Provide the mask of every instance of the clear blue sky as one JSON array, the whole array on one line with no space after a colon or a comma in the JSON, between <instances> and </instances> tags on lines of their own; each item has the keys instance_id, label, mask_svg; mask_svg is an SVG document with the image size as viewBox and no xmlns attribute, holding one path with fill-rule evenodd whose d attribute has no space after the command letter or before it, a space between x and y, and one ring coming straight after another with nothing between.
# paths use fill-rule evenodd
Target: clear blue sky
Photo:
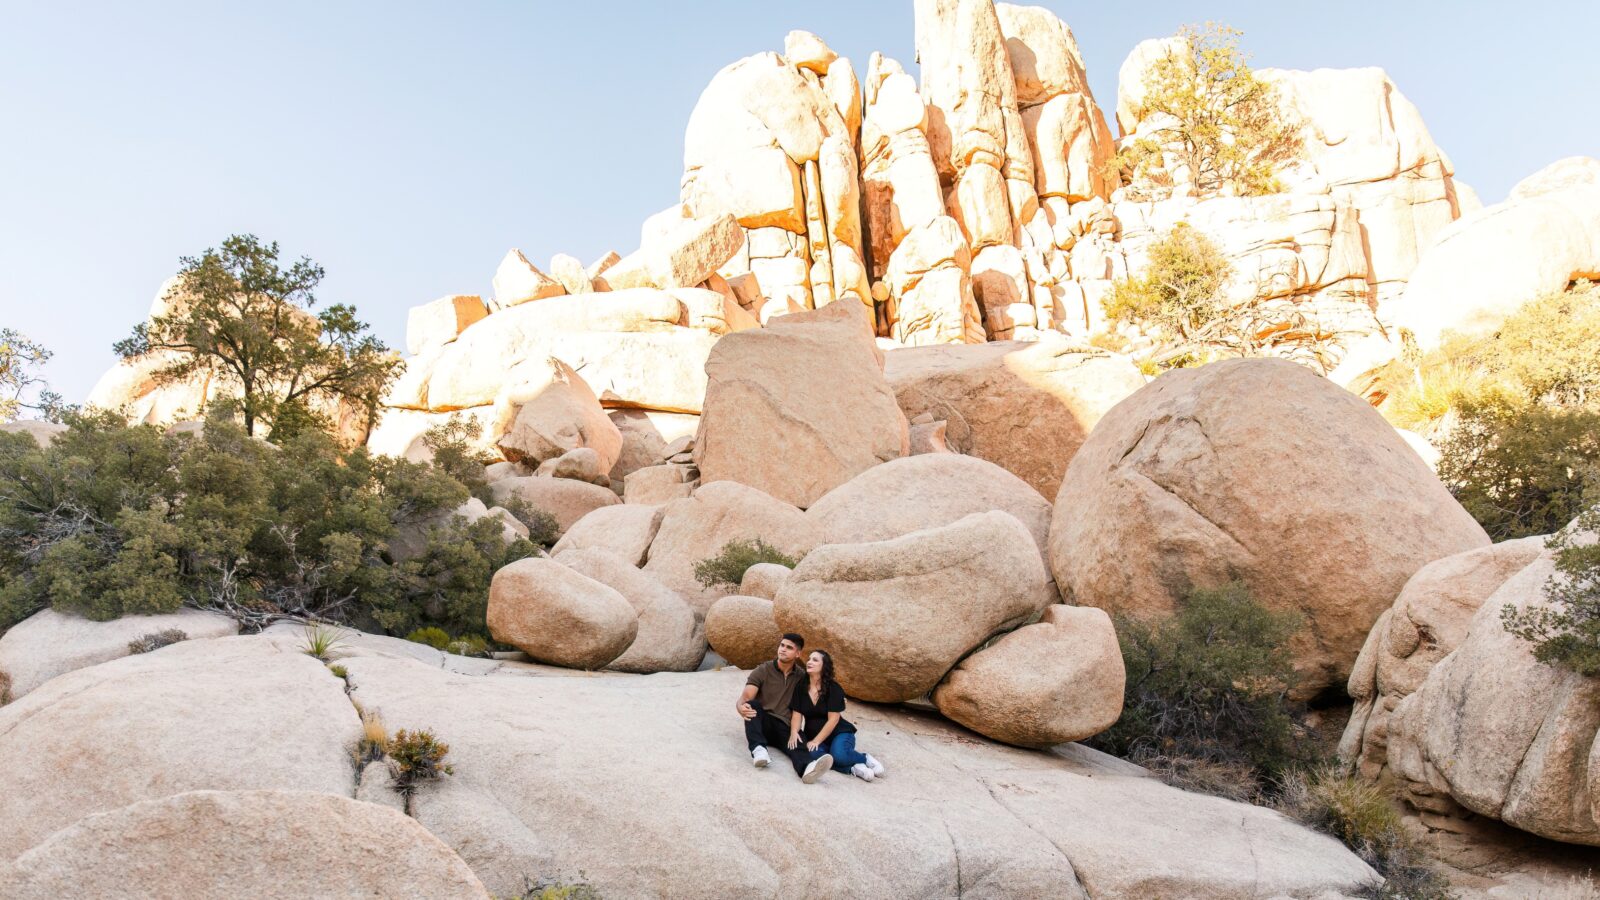
<instances>
[{"instance_id":1,"label":"clear blue sky","mask_svg":"<svg viewBox=\"0 0 1600 900\"><path fill-rule=\"evenodd\" d=\"M486 292L498 259L514 245L538 262L564 251L588 262L609 249L633 250L642 218L676 201L684 123L701 89L719 68L746 54L781 47L788 29L814 30L861 70L875 48L914 68L910 0L788 3L310 2L104 2L0 0L0 326L17 327L57 352L47 376L69 400L81 400L177 261L240 231L279 241L289 256L309 255L328 269L320 299L353 303L389 344L401 345L406 308L449 292ZM1137 40L1171 33L1183 22L1213 19L1241 28L1256 65L1294 68L1382 66L1417 105L1463 179L1494 203L1521 177L1564 155L1600 155L1600 123L1594 114L1600 3L1354 2L1339 4L1156 2L1134 4L1044 2L1071 25L1080 41L1096 98L1112 110L1117 67Z\"/></svg>"}]
</instances>

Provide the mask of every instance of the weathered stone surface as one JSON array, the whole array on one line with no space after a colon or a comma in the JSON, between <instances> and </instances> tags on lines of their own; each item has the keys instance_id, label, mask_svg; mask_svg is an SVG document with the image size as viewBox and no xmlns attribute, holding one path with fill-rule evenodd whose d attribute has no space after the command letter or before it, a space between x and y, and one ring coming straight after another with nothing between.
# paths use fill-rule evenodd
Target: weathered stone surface
<instances>
[{"instance_id":1,"label":"weathered stone surface","mask_svg":"<svg viewBox=\"0 0 1600 900\"><path fill-rule=\"evenodd\" d=\"M67 430L67 426L59 423L31 420L21 420L0 424L0 433L24 433L30 435L42 447L46 447L53 443L56 437Z\"/></svg>"},{"instance_id":2,"label":"weathered stone surface","mask_svg":"<svg viewBox=\"0 0 1600 900\"><path fill-rule=\"evenodd\" d=\"M1570 188L1585 186L1600 186L1600 160L1592 157L1574 156L1561 159L1518 182L1511 190L1508 199L1517 200L1553 193L1558 193Z\"/></svg>"},{"instance_id":3,"label":"weathered stone surface","mask_svg":"<svg viewBox=\"0 0 1600 900\"><path fill-rule=\"evenodd\" d=\"M694 564L720 553L731 540L753 541L758 538L793 558L803 557L822 537L800 509L751 487L734 482L717 482L701 486L692 496L667 503L644 568L680 594L703 615L712 601L732 590L702 586L694 577Z\"/></svg>"},{"instance_id":4,"label":"weathered stone surface","mask_svg":"<svg viewBox=\"0 0 1600 900\"><path fill-rule=\"evenodd\" d=\"M692 478L693 468L675 464L663 464L644 467L631 472L624 481L623 497L627 504L636 505L658 506L671 501L689 496L698 484L698 480Z\"/></svg>"},{"instance_id":5,"label":"weathered stone surface","mask_svg":"<svg viewBox=\"0 0 1600 900\"><path fill-rule=\"evenodd\" d=\"M1479 606L1459 647L1434 665L1419 689L1398 703L1388 722L1388 764L1403 786L1405 798L1422 809L1448 813L1464 809L1553 840L1600 846L1600 729L1600 680L1535 661L1530 645L1506 631L1500 615L1507 605L1520 610L1547 603L1543 588L1556 573L1554 550L1545 550L1531 563L1509 578ZM1577 542L1593 543L1595 534L1578 532Z\"/></svg>"},{"instance_id":6,"label":"weathered stone surface","mask_svg":"<svg viewBox=\"0 0 1600 900\"><path fill-rule=\"evenodd\" d=\"M662 506L625 503L600 507L585 515L568 528L551 550L553 557L570 550L603 549L616 554L633 565L642 565L659 526L662 515Z\"/></svg>"},{"instance_id":7,"label":"weathered stone surface","mask_svg":"<svg viewBox=\"0 0 1600 900\"><path fill-rule=\"evenodd\" d=\"M828 74L828 67L838 56L821 38L810 32L795 30L786 35L784 43L784 57L792 65L824 75Z\"/></svg>"},{"instance_id":8,"label":"weathered stone surface","mask_svg":"<svg viewBox=\"0 0 1600 900\"><path fill-rule=\"evenodd\" d=\"M238 625L232 618L218 613L188 609L163 614L126 616L103 623L45 608L0 634L0 673L9 681L9 700L16 700L59 675L130 655L129 643L144 636L175 629L183 632L188 639L203 639L238 634Z\"/></svg>"},{"instance_id":9,"label":"weathered stone surface","mask_svg":"<svg viewBox=\"0 0 1600 900\"><path fill-rule=\"evenodd\" d=\"M909 431L910 451L912 455L936 453L952 453L947 444L947 421L941 421L912 424Z\"/></svg>"},{"instance_id":10,"label":"weathered stone surface","mask_svg":"<svg viewBox=\"0 0 1600 900\"><path fill-rule=\"evenodd\" d=\"M768 328L726 336L713 350L707 362L708 392L694 451L702 482L733 481L753 487L791 504L805 507L835 486L878 463L904 455L908 450L907 425L882 374L882 360L872 340L863 306L847 299L810 313L792 315L773 321Z\"/></svg>"},{"instance_id":11,"label":"weathered stone surface","mask_svg":"<svg viewBox=\"0 0 1600 900\"><path fill-rule=\"evenodd\" d=\"M594 450L587 447L580 447L568 451L560 456L548 459L539 465L534 474L540 477L564 478L584 481L602 486L609 486L609 479L602 470L599 456Z\"/></svg>"},{"instance_id":12,"label":"weathered stone surface","mask_svg":"<svg viewBox=\"0 0 1600 900\"><path fill-rule=\"evenodd\" d=\"M1542 536L1509 541L1449 556L1427 564L1409 579L1392 606L1374 623L1352 671L1347 690L1355 704L1340 744L1339 756L1367 778L1377 778L1386 766L1387 726L1390 715L1399 702L1420 687L1435 664L1462 643L1475 613L1486 598L1539 555L1545 541Z\"/></svg>"},{"instance_id":13,"label":"weathered stone surface","mask_svg":"<svg viewBox=\"0 0 1600 900\"><path fill-rule=\"evenodd\" d=\"M680 220L670 225L646 243L636 253L624 258L599 276L612 292L631 288L689 288L701 284L739 250L745 238L735 218L725 212Z\"/></svg>"},{"instance_id":14,"label":"weathered stone surface","mask_svg":"<svg viewBox=\"0 0 1600 900\"><path fill-rule=\"evenodd\" d=\"M556 254L551 260L551 276L561 284L567 294L584 294L593 292L592 278L580 260L567 254Z\"/></svg>"},{"instance_id":15,"label":"weathered stone surface","mask_svg":"<svg viewBox=\"0 0 1600 900\"><path fill-rule=\"evenodd\" d=\"M776 563L756 563L747 569L740 583L740 592L746 596L771 600L775 599L777 591L792 575L792 569L787 566Z\"/></svg>"},{"instance_id":16,"label":"weathered stone surface","mask_svg":"<svg viewBox=\"0 0 1600 900\"><path fill-rule=\"evenodd\" d=\"M1421 348L1434 348L1445 329L1478 334L1492 329L1517 307L1542 293L1563 289L1575 278L1600 276L1600 186L1584 185L1553 191L1489 206L1445 229L1418 262L1402 297L1390 310L1395 325L1410 331Z\"/></svg>"},{"instance_id":17,"label":"weathered stone surface","mask_svg":"<svg viewBox=\"0 0 1600 900\"><path fill-rule=\"evenodd\" d=\"M451 342L464 330L487 315L488 311L481 297L474 295L449 295L420 306L411 308L408 314L406 331L407 353L416 357L428 350Z\"/></svg>"},{"instance_id":18,"label":"weathered stone surface","mask_svg":"<svg viewBox=\"0 0 1600 900\"><path fill-rule=\"evenodd\" d=\"M658 464L664 457L663 451L669 441L684 435L693 435L698 427L698 415L628 409L609 410L608 415L621 432L623 443L617 461L608 474L614 483L622 481L629 474L641 468Z\"/></svg>"},{"instance_id":19,"label":"weathered stone surface","mask_svg":"<svg viewBox=\"0 0 1600 900\"><path fill-rule=\"evenodd\" d=\"M887 540L917 531L951 524L974 513L998 510L1011 514L1029 530L1042 555L1047 547L1051 504L1019 478L994 464L972 456L948 453L905 457L872 468L826 494L807 510L807 516L830 543L860 543Z\"/></svg>"},{"instance_id":20,"label":"weathered stone surface","mask_svg":"<svg viewBox=\"0 0 1600 900\"><path fill-rule=\"evenodd\" d=\"M1125 670L1113 624L1103 610L1054 604L1047 606L1040 621L1015 630L961 661L934 690L933 701L942 714L993 739L1022 746L1046 746L1083 739L1109 728L1121 715L1125 683Z\"/></svg>"},{"instance_id":21,"label":"weathered stone surface","mask_svg":"<svg viewBox=\"0 0 1600 900\"><path fill-rule=\"evenodd\" d=\"M1048 499L1055 496L1069 462L1102 416L1113 406L1142 387L1146 381L1129 359L1081 349L1058 340L1035 342L999 342L970 346L924 347L892 350L886 353L885 375L908 418L925 413L945 422L945 441L951 450L988 460L1015 474Z\"/></svg>"},{"instance_id":22,"label":"weathered stone surface","mask_svg":"<svg viewBox=\"0 0 1600 900\"><path fill-rule=\"evenodd\" d=\"M622 435L608 417L588 383L568 365L553 357L529 361L512 368L495 402L496 420L492 430L501 453L509 460L534 466L581 447L596 453L596 474L607 472L616 461L621 449Z\"/></svg>"},{"instance_id":23,"label":"weathered stone surface","mask_svg":"<svg viewBox=\"0 0 1600 900\"><path fill-rule=\"evenodd\" d=\"M299 790L221 791L202 790L146 801L90 816L56 833L9 864L0 863L0 893L13 900L102 896L169 896L176 890L191 898L290 896L411 896L489 898L485 888L460 857L402 811L345 797Z\"/></svg>"},{"instance_id":24,"label":"weathered stone surface","mask_svg":"<svg viewBox=\"0 0 1600 900\"><path fill-rule=\"evenodd\" d=\"M699 329L718 335L760 327L760 321L737 303L737 299L730 294L699 288L673 288L668 292L680 301L685 311L684 323L687 327Z\"/></svg>"},{"instance_id":25,"label":"weathered stone surface","mask_svg":"<svg viewBox=\"0 0 1600 900\"><path fill-rule=\"evenodd\" d=\"M348 796L351 789L350 747L360 735L360 721L344 693L344 683L304 652L301 637L269 638L252 636L185 641L153 653L131 656L61 675L0 710L0 757L21 762L7 774L7 789L0 792L0 860L9 860L84 816L192 790L304 790ZM116 735L116 753L105 752L109 735Z\"/></svg>"},{"instance_id":26,"label":"weathered stone surface","mask_svg":"<svg viewBox=\"0 0 1600 900\"><path fill-rule=\"evenodd\" d=\"M698 668L705 653L706 639L695 613L680 596L618 554L603 548L567 549L554 555L558 563L614 589L635 609L638 619L636 636L627 649L606 667L615 671L645 674L667 671L689 672Z\"/></svg>"},{"instance_id":27,"label":"weathered stone surface","mask_svg":"<svg viewBox=\"0 0 1600 900\"><path fill-rule=\"evenodd\" d=\"M572 668L599 669L613 662L634 642L639 626L639 614L626 598L613 588L550 559L526 558L499 569L491 580L486 622L494 639L518 647L535 660Z\"/></svg>"},{"instance_id":28,"label":"weathered stone surface","mask_svg":"<svg viewBox=\"0 0 1600 900\"><path fill-rule=\"evenodd\" d=\"M1142 616L1169 615L1186 590L1240 580L1269 608L1301 611L1307 622L1293 644L1300 694L1307 696L1346 680L1371 624L1418 569L1436 559L1489 544L1487 536L1376 411L1359 398L1292 362L1255 359L1218 362L1196 369L1170 371L1109 411L1073 458L1056 500L1050 538L1050 561L1064 598L1073 603Z\"/></svg>"},{"instance_id":29,"label":"weathered stone surface","mask_svg":"<svg viewBox=\"0 0 1600 900\"><path fill-rule=\"evenodd\" d=\"M493 279L494 303L498 309L504 309L529 302L559 296L565 292L561 284L535 267L520 250L514 248L507 253L497 269Z\"/></svg>"},{"instance_id":30,"label":"weathered stone surface","mask_svg":"<svg viewBox=\"0 0 1600 900\"><path fill-rule=\"evenodd\" d=\"M774 658L781 635L774 617L772 600L767 598L730 594L720 598L711 604L705 615L705 635L712 649L733 665L743 669L751 669L765 661Z\"/></svg>"},{"instance_id":31,"label":"weathered stone surface","mask_svg":"<svg viewBox=\"0 0 1600 900\"><path fill-rule=\"evenodd\" d=\"M1048 577L1033 538L1025 526L1008 513L993 511L970 515L953 523L880 542L823 544L806 556L777 594L774 611L780 629L806 635L809 646L825 647L835 656L838 681L851 696L877 702L904 702L929 692L962 656L993 634L1025 620L1041 610Z\"/></svg>"},{"instance_id":32,"label":"weathered stone surface","mask_svg":"<svg viewBox=\"0 0 1600 900\"><path fill-rule=\"evenodd\" d=\"M928 223L910 228L889 257L885 279L894 302L893 336L903 344L912 345L959 343L982 343L985 337L982 321L970 278L971 252L955 220L947 216L939 216Z\"/></svg>"},{"instance_id":33,"label":"weathered stone surface","mask_svg":"<svg viewBox=\"0 0 1600 900\"><path fill-rule=\"evenodd\" d=\"M553 516L562 532L594 510L621 503L621 499L610 489L576 480L532 476L504 478L491 484L490 490L497 505L503 505L510 497L516 497Z\"/></svg>"},{"instance_id":34,"label":"weathered stone surface","mask_svg":"<svg viewBox=\"0 0 1600 900\"><path fill-rule=\"evenodd\" d=\"M925 131L926 112L914 79L895 61L875 52L870 58L863 88L865 96L861 127L860 165L864 215L871 244L867 248L872 278L882 278L891 255L909 231L945 215L944 201Z\"/></svg>"}]
</instances>

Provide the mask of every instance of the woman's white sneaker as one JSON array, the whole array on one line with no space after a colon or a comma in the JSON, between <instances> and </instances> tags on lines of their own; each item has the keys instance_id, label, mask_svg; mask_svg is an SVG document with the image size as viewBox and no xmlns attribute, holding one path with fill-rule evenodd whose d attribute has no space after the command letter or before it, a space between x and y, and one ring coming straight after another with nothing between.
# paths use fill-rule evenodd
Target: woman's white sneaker
<instances>
[{"instance_id":1,"label":"woman's white sneaker","mask_svg":"<svg viewBox=\"0 0 1600 900\"><path fill-rule=\"evenodd\" d=\"M880 777L884 775L885 769L881 762L870 754L865 754L866 758L866 765L871 771L875 777Z\"/></svg>"},{"instance_id":2,"label":"woman's white sneaker","mask_svg":"<svg viewBox=\"0 0 1600 900\"><path fill-rule=\"evenodd\" d=\"M863 781L870 782L874 781L876 776L873 770L867 764L855 764L851 769L852 774Z\"/></svg>"},{"instance_id":3,"label":"woman's white sneaker","mask_svg":"<svg viewBox=\"0 0 1600 900\"><path fill-rule=\"evenodd\" d=\"M754 766L758 768L764 768L768 766L770 762L770 756L766 746L757 746L751 753Z\"/></svg>"},{"instance_id":4,"label":"woman's white sneaker","mask_svg":"<svg viewBox=\"0 0 1600 900\"><path fill-rule=\"evenodd\" d=\"M802 781L806 784L813 784L823 776L833 765L833 757L829 754L823 754L811 763L803 772Z\"/></svg>"}]
</instances>

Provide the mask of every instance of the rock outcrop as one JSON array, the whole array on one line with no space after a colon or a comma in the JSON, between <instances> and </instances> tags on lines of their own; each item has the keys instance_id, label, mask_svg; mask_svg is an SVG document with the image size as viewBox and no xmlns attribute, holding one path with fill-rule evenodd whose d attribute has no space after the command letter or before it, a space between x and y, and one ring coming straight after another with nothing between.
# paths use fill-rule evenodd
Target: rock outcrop
<instances>
[{"instance_id":1,"label":"rock outcrop","mask_svg":"<svg viewBox=\"0 0 1600 900\"><path fill-rule=\"evenodd\" d=\"M540 558L525 558L499 569L491 579L486 621L493 639L514 645L536 660L570 668L599 669L613 662L633 644L639 629L639 611L616 589L554 561Z\"/></svg>"},{"instance_id":2,"label":"rock outcrop","mask_svg":"<svg viewBox=\"0 0 1600 900\"><path fill-rule=\"evenodd\" d=\"M1300 366L1280 360L1247 359L1168 372L1108 412L1072 460L1054 507L1049 560L1067 601L1137 616L1168 616L1187 590L1239 580L1268 608L1301 612L1306 624L1293 643L1301 697L1345 682L1371 626L1417 569L1436 559L1489 544L1487 536L1387 422L1362 400Z\"/></svg>"},{"instance_id":3,"label":"rock outcrop","mask_svg":"<svg viewBox=\"0 0 1600 900\"><path fill-rule=\"evenodd\" d=\"M100 622L46 608L0 634L0 675L8 686L6 701L19 699L57 676L130 655L129 644L147 636L173 631L181 632L185 639L204 639L238 634L238 624L232 618L218 613L187 609L164 614L124 616L115 620Z\"/></svg>"},{"instance_id":4,"label":"rock outcrop","mask_svg":"<svg viewBox=\"0 0 1600 900\"><path fill-rule=\"evenodd\" d=\"M599 548L569 550L555 555L555 562L615 590L634 608L637 618L636 634L628 648L606 666L611 670L643 674L666 671L695 671L705 654L706 639L694 612L680 596L618 554Z\"/></svg>"},{"instance_id":5,"label":"rock outcrop","mask_svg":"<svg viewBox=\"0 0 1600 900\"><path fill-rule=\"evenodd\" d=\"M808 647L826 648L835 658L838 682L850 696L877 702L904 702L929 692L961 657L992 635L1039 613L1048 578L1032 535L1015 517L1001 511L969 515L953 523L878 542L822 545L811 551L777 593L775 615L780 631L805 634Z\"/></svg>"},{"instance_id":6,"label":"rock outcrop","mask_svg":"<svg viewBox=\"0 0 1600 900\"><path fill-rule=\"evenodd\" d=\"M773 600L767 598L732 594L721 597L710 605L705 617L705 635L710 647L731 664L742 669L751 669L765 661L774 658L782 633L776 625Z\"/></svg>"}]
</instances>

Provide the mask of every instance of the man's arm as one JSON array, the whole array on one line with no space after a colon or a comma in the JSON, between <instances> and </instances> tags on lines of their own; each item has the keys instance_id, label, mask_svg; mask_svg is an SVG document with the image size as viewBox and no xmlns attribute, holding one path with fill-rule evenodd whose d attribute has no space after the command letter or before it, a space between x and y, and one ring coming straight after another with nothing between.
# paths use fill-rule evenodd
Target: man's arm
<instances>
[{"instance_id":1,"label":"man's arm","mask_svg":"<svg viewBox=\"0 0 1600 900\"><path fill-rule=\"evenodd\" d=\"M747 684L736 701L736 711L746 720L754 718L758 712L754 707L752 703L757 694L757 687L752 684Z\"/></svg>"}]
</instances>

